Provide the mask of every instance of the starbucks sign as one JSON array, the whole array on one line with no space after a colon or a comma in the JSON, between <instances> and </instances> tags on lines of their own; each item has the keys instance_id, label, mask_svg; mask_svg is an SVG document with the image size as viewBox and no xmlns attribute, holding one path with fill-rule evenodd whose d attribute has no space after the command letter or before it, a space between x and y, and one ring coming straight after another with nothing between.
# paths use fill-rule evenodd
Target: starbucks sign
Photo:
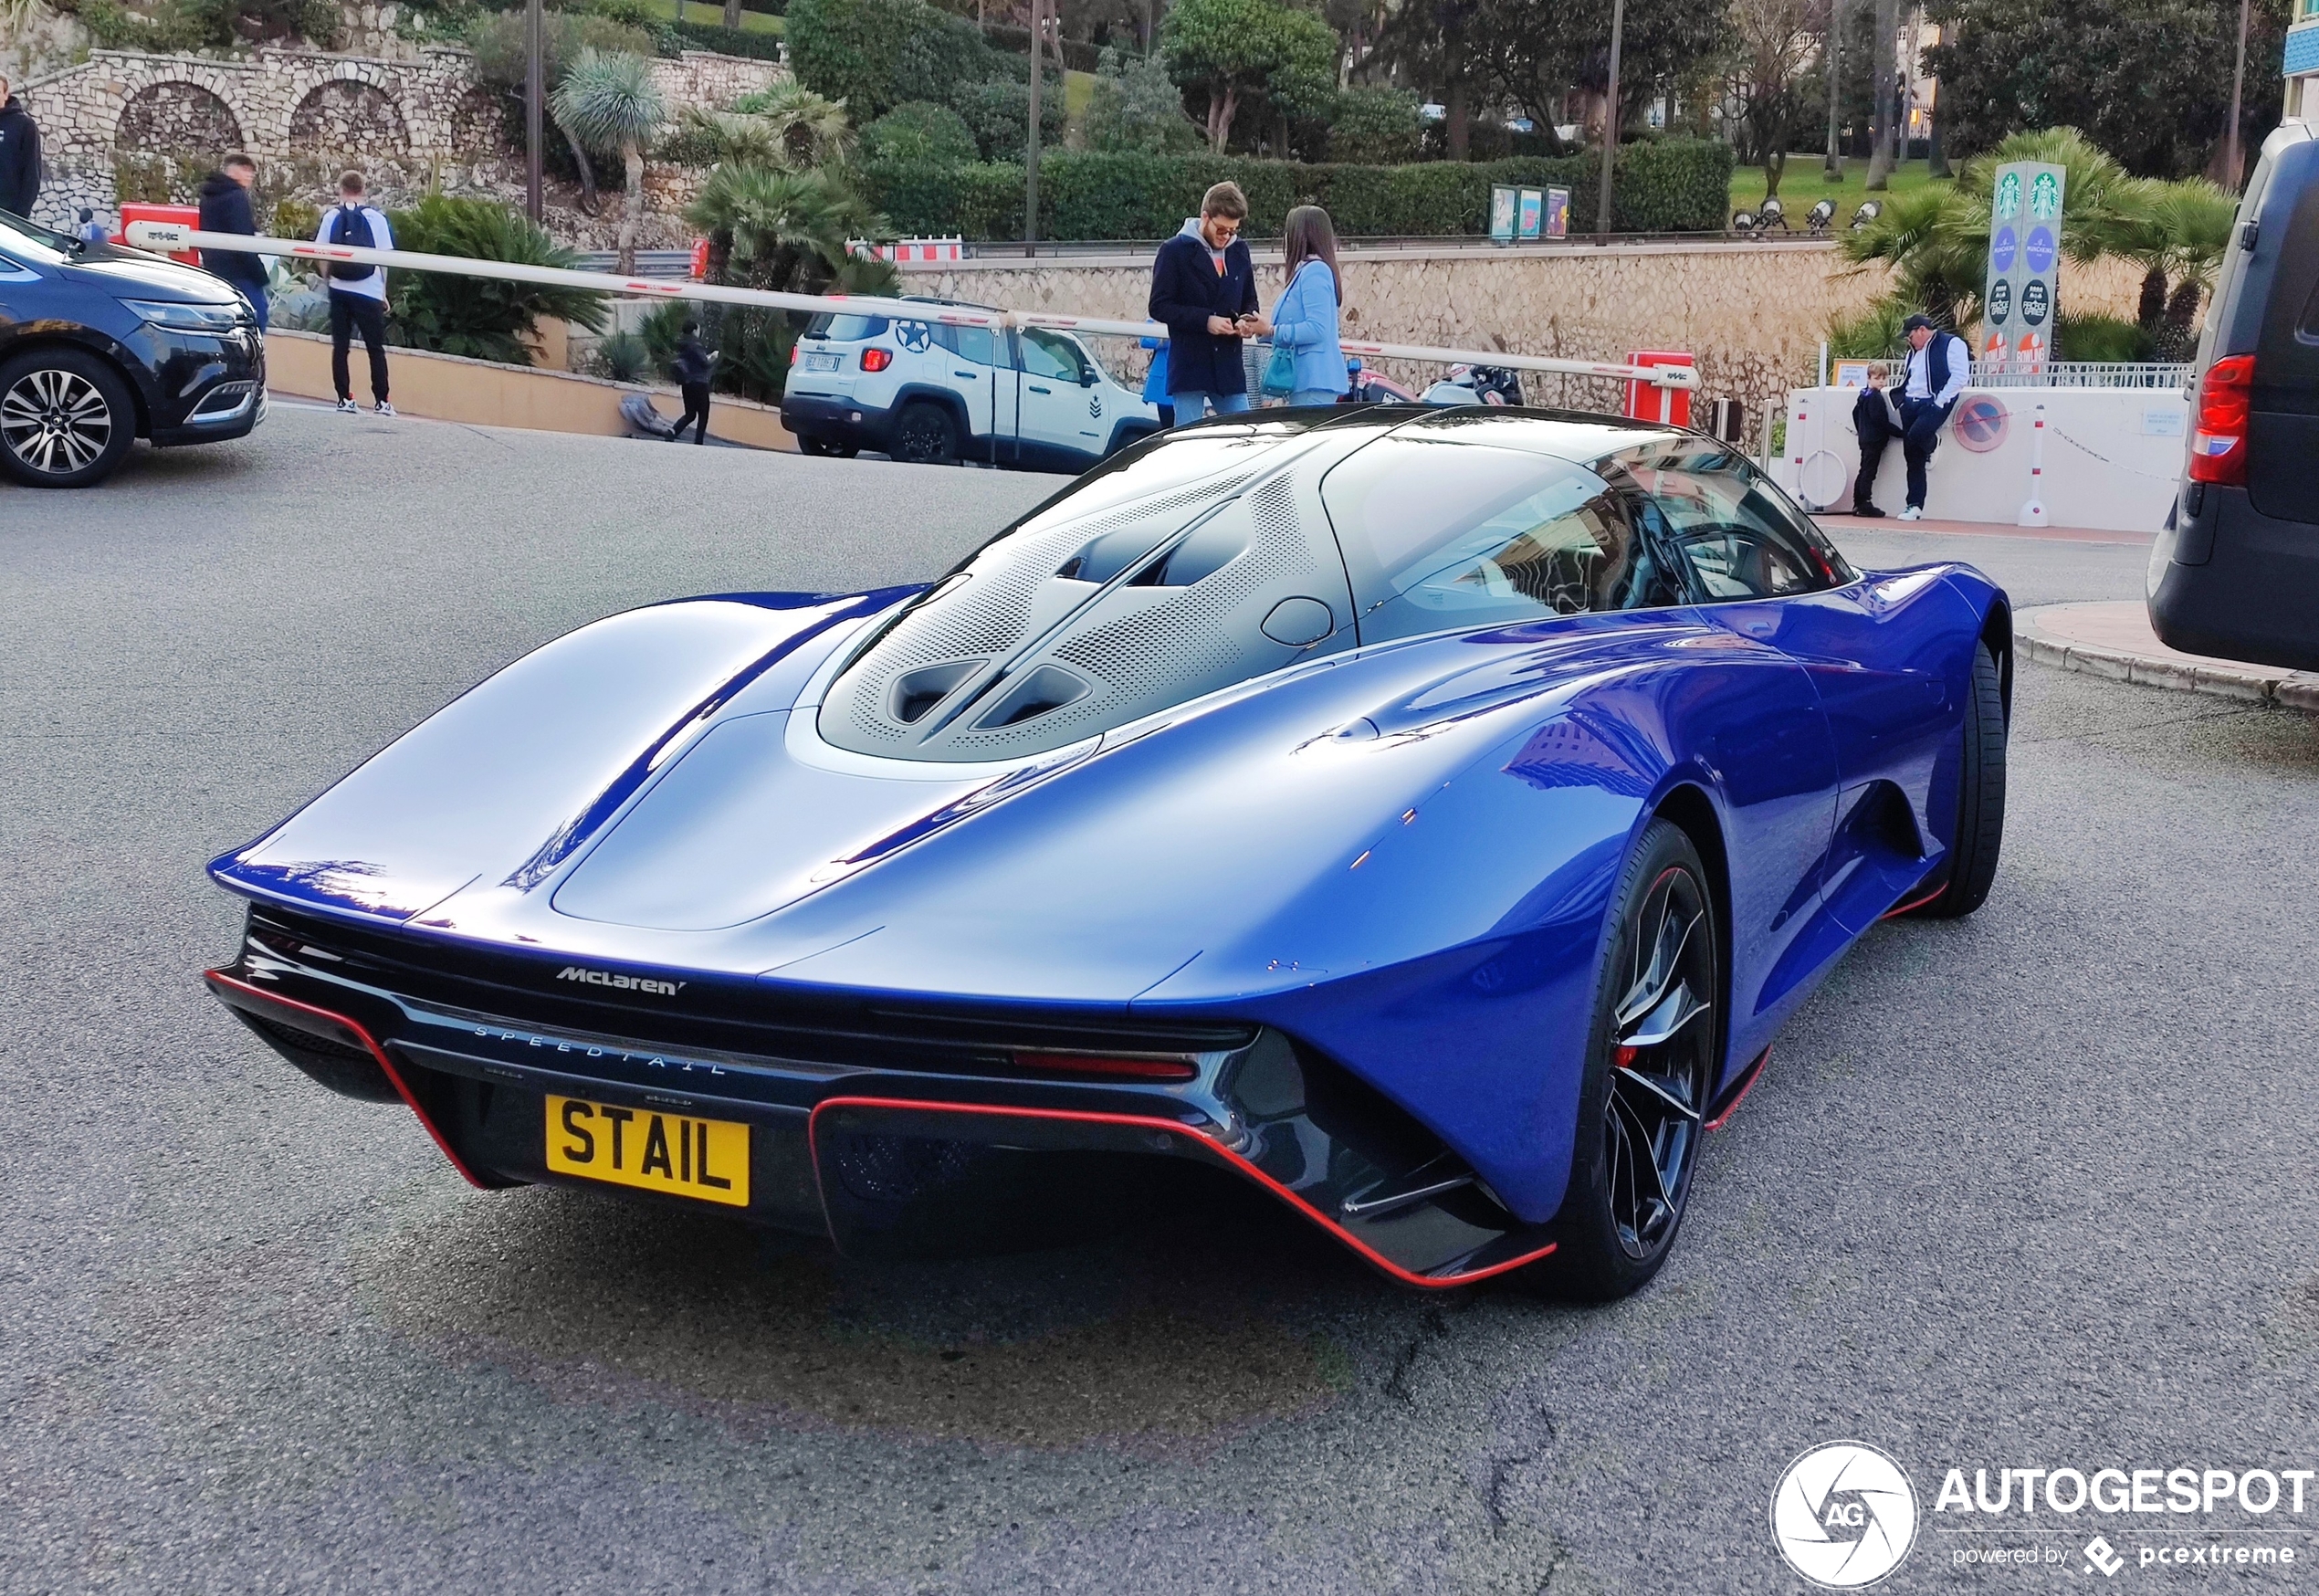
<instances>
[{"instance_id":1,"label":"starbucks sign","mask_svg":"<svg viewBox=\"0 0 2319 1596\"><path fill-rule=\"evenodd\" d=\"M2050 346L2051 320L2058 306L2058 282L2066 169L2047 163L2018 162L1998 167L1992 189L1989 248L1985 282L1979 359L1988 364L2034 371L2043 365Z\"/></svg>"}]
</instances>

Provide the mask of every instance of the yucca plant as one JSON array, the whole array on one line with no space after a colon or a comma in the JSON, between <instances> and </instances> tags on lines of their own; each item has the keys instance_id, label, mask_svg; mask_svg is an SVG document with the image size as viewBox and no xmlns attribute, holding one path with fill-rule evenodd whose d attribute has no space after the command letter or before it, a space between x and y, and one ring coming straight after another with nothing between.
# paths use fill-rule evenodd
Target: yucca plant
<instances>
[{"instance_id":1,"label":"yucca plant","mask_svg":"<svg viewBox=\"0 0 2319 1596\"><path fill-rule=\"evenodd\" d=\"M558 122L580 143L619 157L625 171L625 203L617 238L617 271L624 276L634 273L636 237L643 209L644 152L666 121L666 106L645 59L632 54L602 52L584 48L553 93L553 109Z\"/></svg>"}]
</instances>

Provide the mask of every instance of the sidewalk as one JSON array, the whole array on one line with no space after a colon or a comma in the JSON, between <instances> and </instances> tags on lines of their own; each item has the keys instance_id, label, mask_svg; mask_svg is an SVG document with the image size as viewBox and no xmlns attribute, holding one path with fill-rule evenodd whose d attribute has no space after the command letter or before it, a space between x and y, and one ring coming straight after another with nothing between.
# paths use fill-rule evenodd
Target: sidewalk
<instances>
[{"instance_id":1,"label":"sidewalk","mask_svg":"<svg viewBox=\"0 0 2319 1596\"><path fill-rule=\"evenodd\" d=\"M2027 657L2063 668L2151 686L2319 712L2319 675L2193 656L2176 651L2156 640L2142 602L2125 601L2053 604L2023 610L2014 619L2019 651Z\"/></svg>"},{"instance_id":2,"label":"sidewalk","mask_svg":"<svg viewBox=\"0 0 2319 1596\"><path fill-rule=\"evenodd\" d=\"M2156 535L2151 533L2064 527L2024 528L2007 523L1928 519L1906 522L1893 515L1881 518L1858 517L1834 509L1814 512L1813 520L1833 531L1960 534L2048 541L2148 545Z\"/></svg>"}]
</instances>

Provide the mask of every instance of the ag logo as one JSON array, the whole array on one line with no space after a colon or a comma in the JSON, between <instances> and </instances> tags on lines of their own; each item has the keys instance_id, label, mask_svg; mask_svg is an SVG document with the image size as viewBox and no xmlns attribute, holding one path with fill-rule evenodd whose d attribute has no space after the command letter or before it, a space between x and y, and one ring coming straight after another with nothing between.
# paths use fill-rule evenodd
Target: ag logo
<instances>
[{"instance_id":1,"label":"ag logo","mask_svg":"<svg viewBox=\"0 0 2319 1596\"><path fill-rule=\"evenodd\" d=\"M1897 1463L1882 1451L1857 1442L1835 1442L1816 1447L1791 1462L1775 1490L1769 1513L1774 1538L1789 1565L1808 1581L1829 1589L1852 1589L1872 1585L1897 1569L1912 1547L1917 1526L1917 1507L1912 1486Z\"/></svg>"}]
</instances>

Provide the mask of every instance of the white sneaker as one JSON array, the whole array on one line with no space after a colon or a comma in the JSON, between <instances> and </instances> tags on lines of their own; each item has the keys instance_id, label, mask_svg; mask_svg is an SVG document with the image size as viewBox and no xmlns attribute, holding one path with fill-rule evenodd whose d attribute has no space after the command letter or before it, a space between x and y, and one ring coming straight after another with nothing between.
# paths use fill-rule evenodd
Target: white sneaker
<instances>
[{"instance_id":1,"label":"white sneaker","mask_svg":"<svg viewBox=\"0 0 2319 1596\"><path fill-rule=\"evenodd\" d=\"M1898 519L1910 521L1924 520L1924 511L1920 507L1908 506L1900 512Z\"/></svg>"},{"instance_id":2,"label":"white sneaker","mask_svg":"<svg viewBox=\"0 0 2319 1596\"><path fill-rule=\"evenodd\" d=\"M382 417L393 418L397 416L397 413L391 403L381 401L375 407L374 414Z\"/></svg>"},{"instance_id":3,"label":"white sneaker","mask_svg":"<svg viewBox=\"0 0 2319 1596\"><path fill-rule=\"evenodd\" d=\"M336 409L338 413L347 415L358 414L358 407L352 398L338 400Z\"/></svg>"}]
</instances>

